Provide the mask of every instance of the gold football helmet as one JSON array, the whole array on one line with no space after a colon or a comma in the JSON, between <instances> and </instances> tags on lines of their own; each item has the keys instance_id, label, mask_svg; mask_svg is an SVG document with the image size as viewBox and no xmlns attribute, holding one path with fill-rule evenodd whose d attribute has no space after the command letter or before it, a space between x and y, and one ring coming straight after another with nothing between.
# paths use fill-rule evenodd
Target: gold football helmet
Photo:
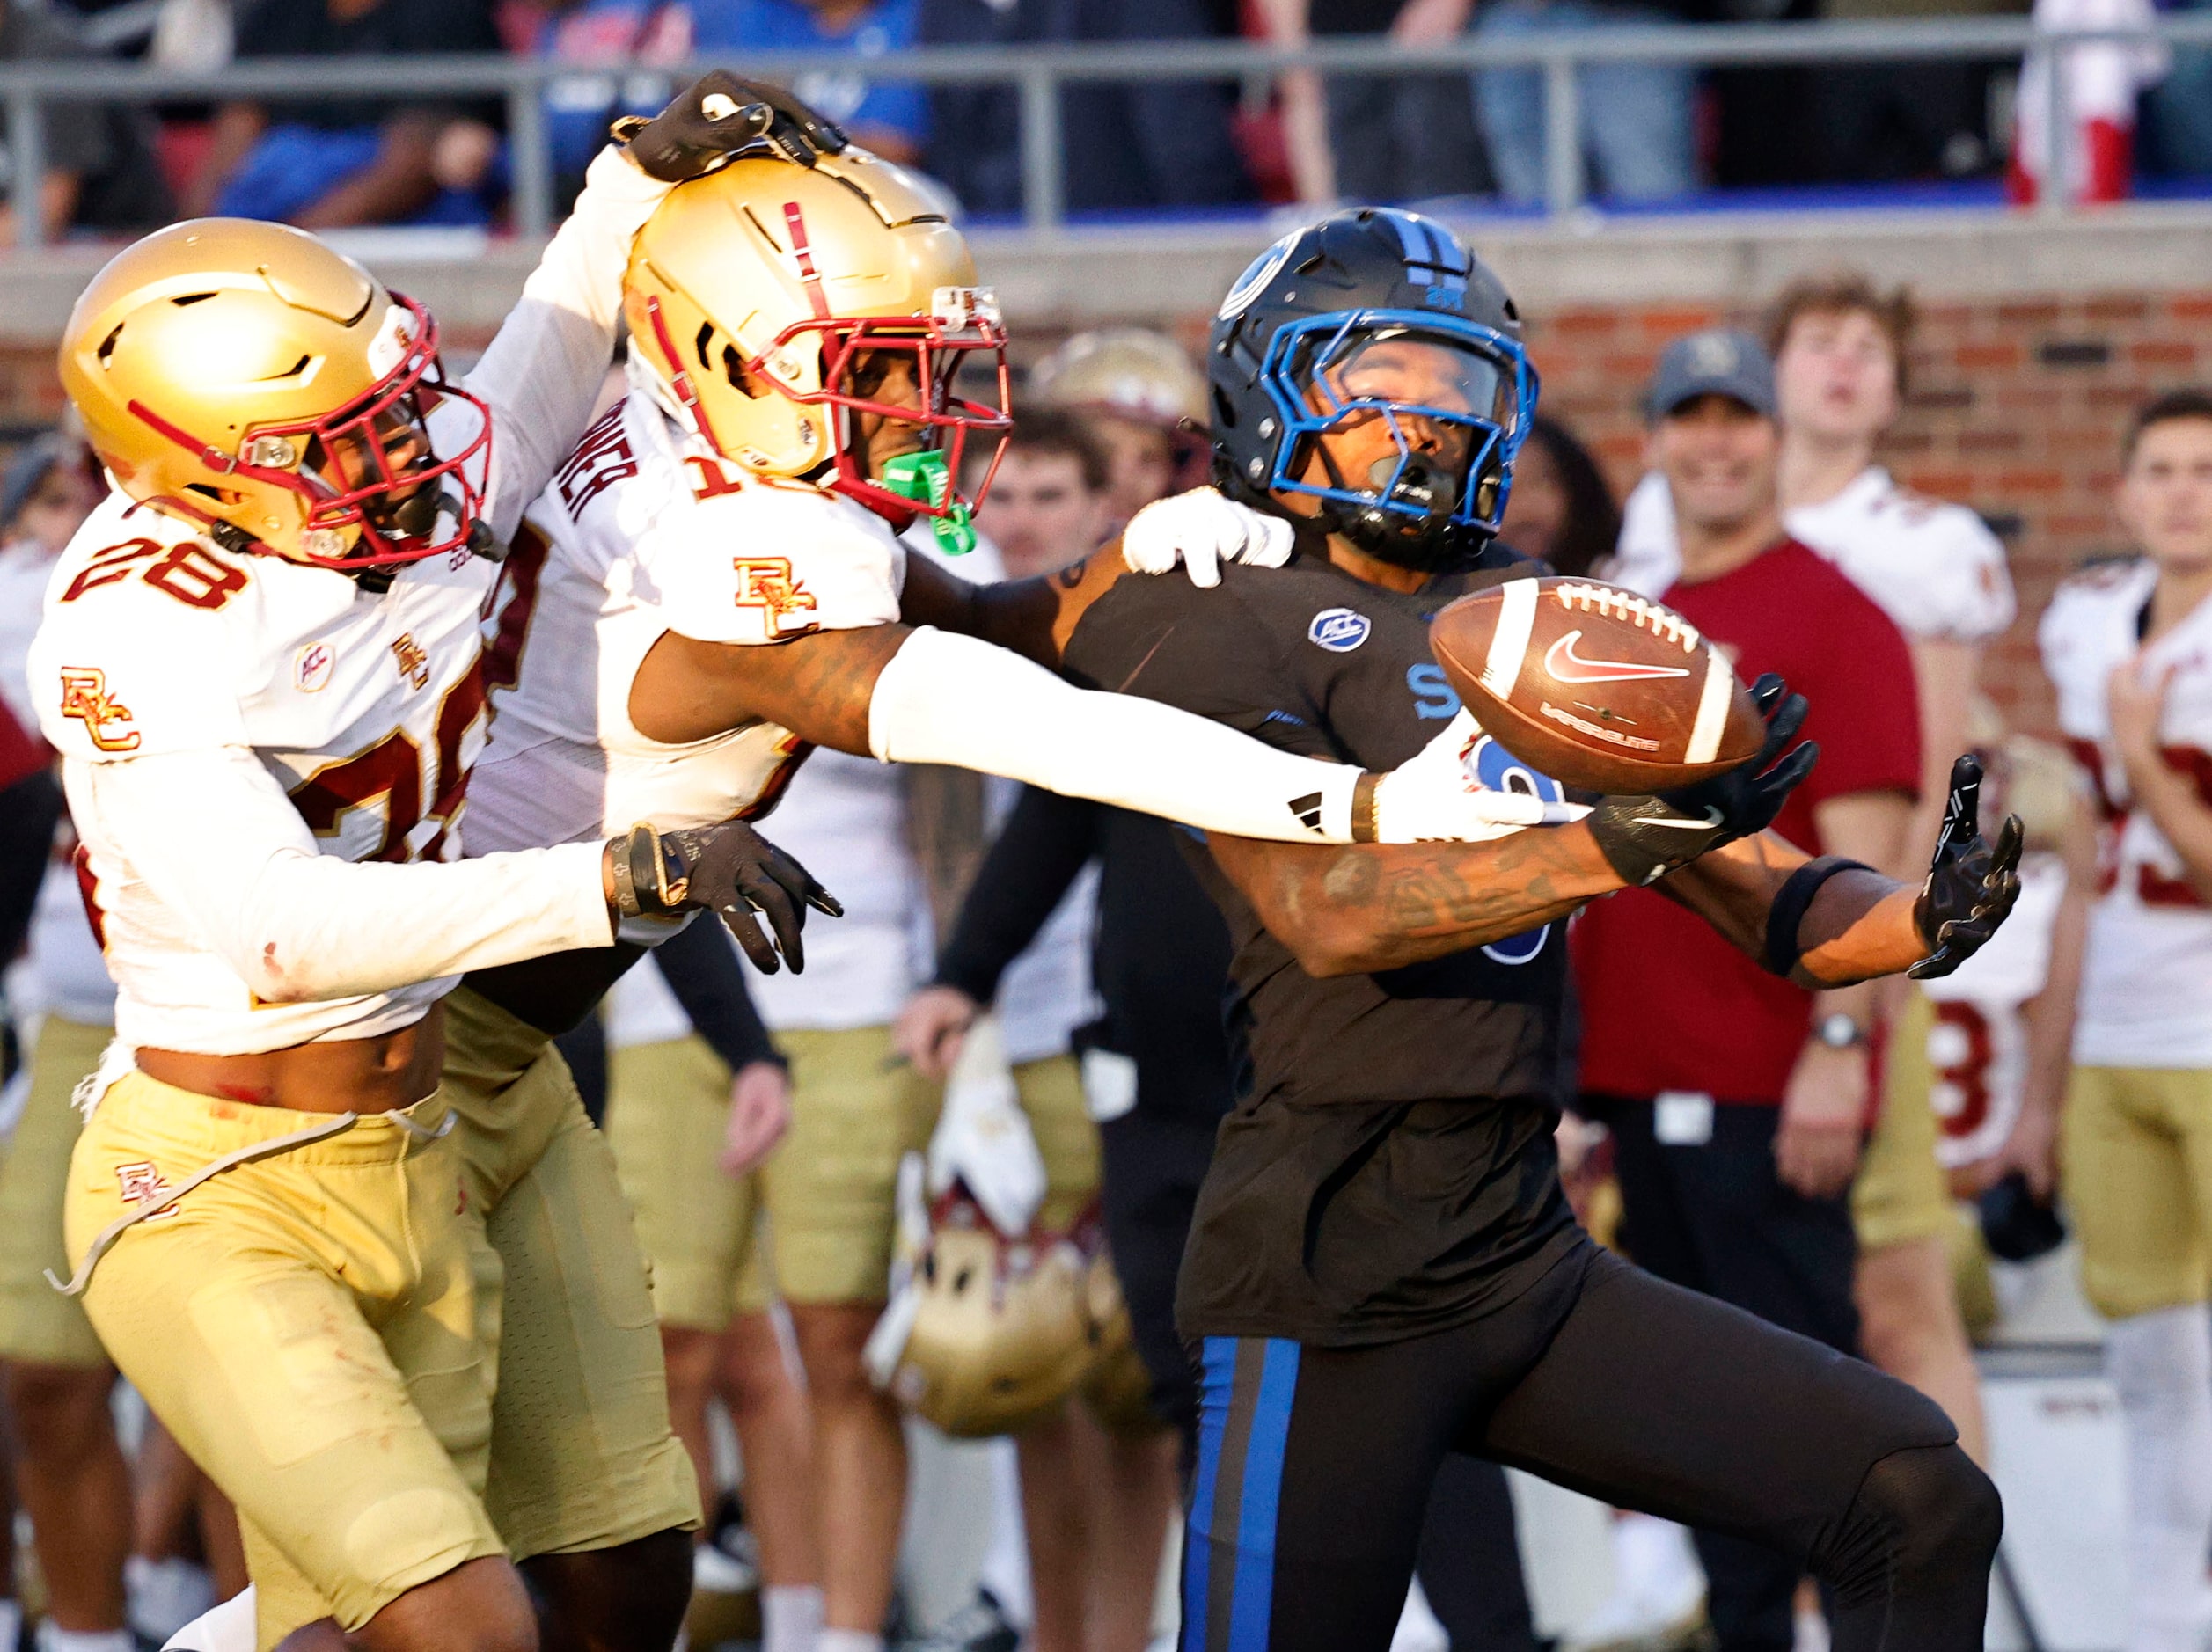
<instances>
[{"instance_id":1,"label":"gold football helmet","mask_svg":"<svg viewBox=\"0 0 2212 1652\"><path fill-rule=\"evenodd\" d=\"M671 413L681 413L715 452L764 476L807 479L833 464L833 486L902 523L914 515L964 521L967 505L954 487L970 432L1003 442L1008 428L1005 332L994 297L978 285L970 252L936 197L901 169L855 147L802 167L773 158L745 157L671 191L636 239L626 280L626 311L636 351ZM921 428L926 464L920 482L868 463L853 421L868 414ZM919 407L876 398L900 354L910 355ZM995 379L995 401L968 400L954 382L972 357Z\"/></svg>"},{"instance_id":2,"label":"gold football helmet","mask_svg":"<svg viewBox=\"0 0 2212 1652\"><path fill-rule=\"evenodd\" d=\"M957 1183L933 1210L930 1238L916 1270L918 1305L889 1388L905 1407L955 1437L982 1437L1017 1431L1072 1393L1090 1371L1094 1357L1093 1326L1086 1306L1087 1264L1077 1246L1066 1239L1036 1236L1011 1241L997 1232Z\"/></svg>"},{"instance_id":3,"label":"gold football helmet","mask_svg":"<svg viewBox=\"0 0 2212 1652\"><path fill-rule=\"evenodd\" d=\"M1106 413L1174 430L1187 423L1203 430L1208 420L1205 378L1181 347L1169 336L1147 328L1103 328L1074 334L1031 370L1027 387L1039 400L1066 408Z\"/></svg>"},{"instance_id":4,"label":"gold football helmet","mask_svg":"<svg viewBox=\"0 0 2212 1652\"><path fill-rule=\"evenodd\" d=\"M129 496L197 520L223 545L345 570L388 567L466 548L483 549L490 535L480 523L491 429L484 406L442 376L436 325L428 313L308 234L280 224L229 218L180 223L145 237L109 260L76 301L59 353L60 375L99 460ZM471 403L478 416L474 434L450 457L433 454L424 420L445 396Z\"/></svg>"},{"instance_id":5,"label":"gold football helmet","mask_svg":"<svg viewBox=\"0 0 2212 1652\"><path fill-rule=\"evenodd\" d=\"M1102 1243L1085 1270L1085 1305L1093 1346L1093 1363L1079 1386L1082 1400L1102 1426L1116 1432L1148 1433L1162 1428L1162 1420L1153 1408L1154 1378L1135 1345L1134 1331L1118 1276Z\"/></svg>"}]
</instances>

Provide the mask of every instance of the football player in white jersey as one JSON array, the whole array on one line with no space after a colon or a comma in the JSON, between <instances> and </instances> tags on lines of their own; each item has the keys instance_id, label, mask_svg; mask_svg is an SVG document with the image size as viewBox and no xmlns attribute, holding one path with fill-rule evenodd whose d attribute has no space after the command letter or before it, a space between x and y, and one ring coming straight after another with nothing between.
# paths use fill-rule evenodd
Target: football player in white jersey
<instances>
[{"instance_id":1,"label":"football player in white jersey","mask_svg":"<svg viewBox=\"0 0 2212 1652\"><path fill-rule=\"evenodd\" d=\"M1893 874L1902 875L1937 832L1947 789L1946 757L1967 747L1966 715L1984 645L2012 622L2015 603L2002 545L1971 509L1908 493L1872 459L1877 442L1901 413L1912 312L1903 294L1882 294L1866 278L1848 273L1805 280L1784 292L1770 313L1767 340L1775 355L1781 491L1789 532L1842 569L1903 632L1912 650L1922 723L1923 785ZM1984 1428L1976 1377L1955 1304L1944 1238L1951 1216L1933 1152L1935 1126L1924 1106L1883 1107L1852 1192L1860 1254L1855 1285L1867 1357L1942 1402L1975 1457L1984 1456ZM1665 479L1653 472L1638 484L1627 501L1614 579L1657 596L1680 567Z\"/></svg>"},{"instance_id":2,"label":"football player in white jersey","mask_svg":"<svg viewBox=\"0 0 2212 1652\"><path fill-rule=\"evenodd\" d=\"M80 296L62 347L62 376L114 486L55 567L29 671L44 734L62 754L92 914L119 989L115 1042L86 1092L93 1110L72 1159L65 1238L88 1314L115 1361L238 1507L258 1579L261 1645L328 1611L361 1647L509 1648L535 1644L532 1607L508 1553L550 1561L532 1574L575 1645L665 1646L681 1608L696 1495L651 1364L628 1438L599 1445L631 1478L564 1516L559 1451L494 1450L495 1430L528 1440L534 1364L651 1319L611 1166L575 1145L574 1090L549 1052L495 1093L450 1069L498 1059L447 1027L441 999L463 969L612 940L618 916L720 903L746 924L744 887L794 917L757 879L768 865L803 894L804 878L736 822L674 839L672 864L639 887L627 859L586 844L459 863L457 821L487 718L480 625L504 541L583 428L613 341L629 242L668 187L763 135L771 112L727 77L701 83L633 139L634 160L610 150L474 372L458 384L442 374L431 318L309 237L270 223L197 220L152 235L112 259ZM493 1345L502 1295L516 1341L493 1409Z\"/></svg>"},{"instance_id":3,"label":"football player in white jersey","mask_svg":"<svg viewBox=\"0 0 2212 1652\"><path fill-rule=\"evenodd\" d=\"M2126 442L2116 514L2144 555L2136 561L2092 567L2060 588L2039 628L2046 669L2057 691L2060 727L2096 784L2106 817L2101 888L2090 924L2061 1143L2062 1185L2081 1241L2084 1292L2108 1321L2106 1367L2119 1393L2127 1444L2132 1652L2197 1652L2212 1634L2212 1588L2204 1561L2212 1533L2212 393L2188 390L2158 398L2138 413Z\"/></svg>"},{"instance_id":4,"label":"football player in white jersey","mask_svg":"<svg viewBox=\"0 0 2212 1652\"><path fill-rule=\"evenodd\" d=\"M676 190L641 234L626 280L631 395L592 428L530 514L509 567L487 669L497 720L471 796L470 852L586 841L638 819L666 831L737 811L765 812L813 743L879 758L978 769L1244 836L1296 841L1491 837L1543 813L1535 802L1473 790L1458 766L1459 735L1381 778L1285 755L1149 702L1078 691L1037 664L950 629L983 633L1049 661L1088 602L1127 568L1111 545L1075 574L978 590L908 552L915 535L956 552L970 544L967 501L952 486L969 442L998 443L1006 428L1003 326L939 200L895 166L850 148L804 166L748 158ZM898 1516L897 1499L875 1499L884 1512L824 1556L829 1632L874 1643ZM1286 553L1288 532L1203 494L1184 497L1196 546L1249 557ZM599 989L590 981L563 1007L545 969L530 964L477 978L481 990L524 1020L552 1031ZM873 1313L846 1315L834 1364L854 1373ZM970 399L963 370L997 392L994 403ZM654 835L632 839L649 878Z\"/></svg>"}]
</instances>

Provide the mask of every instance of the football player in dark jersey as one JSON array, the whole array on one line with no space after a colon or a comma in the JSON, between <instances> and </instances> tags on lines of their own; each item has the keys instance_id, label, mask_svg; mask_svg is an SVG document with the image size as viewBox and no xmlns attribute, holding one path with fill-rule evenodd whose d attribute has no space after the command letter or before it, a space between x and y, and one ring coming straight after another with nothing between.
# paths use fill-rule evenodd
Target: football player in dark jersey
<instances>
[{"instance_id":1,"label":"football player in dark jersey","mask_svg":"<svg viewBox=\"0 0 2212 1652\"><path fill-rule=\"evenodd\" d=\"M1754 690L1770 729L1763 751L1739 771L1667 797L1572 799L1466 723L1465 763L1494 789L1534 794L1556 821L1475 844L1321 848L1213 837L1192 854L1234 939L1229 1024L1245 1078L1203 1188L1178 1289L1178 1326L1201 1368L1203 1415L1184 1562L1183 1652L1351 1652L1388 1647L1404 1597L1428 1489L1447 1452L1487 1456L1619 1504L1780 1546L1832 1590L1837 1652L1979 1648L2001 1508L1939 1407L1872 1368L1655 1279L1597 1248L1575 1224L1559 1187L1549 1098L1569 913L1593 897L1653 881L1775 971L1807 986L1953 968L1993 932L2016 892L2017 829L1981 840L1967 764L1929 880L1917 892L1851 862L1810 859L1764 830L1816 755L1794 739L1806 705L1769 678ZM1211 590L1180 581L1122 581L1086 614L1065 655L1079 676L1205 713L1293 750L1388 768L1464 713L1426 647L1429 618L1469 589L1541 571L1491 545L1536 396L1512 303L1492 274L1441 227L1404 212L1360 208L1285 237L1247 270L1215 319L1208 351L1218 479L1229 496L1296 524L1298 554L1280 571L1232 567Z\"/></svg>"}]
</instances>

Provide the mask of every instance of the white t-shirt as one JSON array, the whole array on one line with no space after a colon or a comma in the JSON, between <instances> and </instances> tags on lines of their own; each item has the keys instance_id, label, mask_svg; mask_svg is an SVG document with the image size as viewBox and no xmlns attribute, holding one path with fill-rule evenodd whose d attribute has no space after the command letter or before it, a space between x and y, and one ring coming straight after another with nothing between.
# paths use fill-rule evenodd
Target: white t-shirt
<instances>
[{"instance_id":1,"label":"white t-shirt","mask_svg":"<svg viewBox=\"0 0 2212 1652\"><path fill-rule=\"evenodd\" d=\"M1962 506L1928 499L1899 487L1881 466L1870 466L1833 498L1787 512L1784 523L1791 535L1836 566L1911 640L1977 641L2003 632L2015 618L2015 599L2002 544L1974 513ZM1664 476L1655 471L1644 476L1625 502L1612 581L1657 599L1680 577L1681 562L1670 492Z\"/></svg>"},{"instance_id":2,"label":"white t-shirt","mask_svg":"<svg viewBox=\"0 0 2212 1652\"><path fill-rule=\"evenodd\" d=\"M2089 929L2074 1048L2080 1064L2154 1068L2212 1068L2212 912L2184 877L2180 861L2148 813L2134 808L2125 771L2112 743L2106 691L2111 671L2138 651L2138 621L2157 582L2155 566L2141 560L2091 569L2061 585L2038 631L2046 670L2056 691L2060 727L2070 748L2095 782L2105 816L2101 887ZM2169 759L2194 772L2200 794L2212 801L2212 603L2205 603L2142 653L2147 672L2172 669L2159 737Z\"/></svg>"}]
</instances>

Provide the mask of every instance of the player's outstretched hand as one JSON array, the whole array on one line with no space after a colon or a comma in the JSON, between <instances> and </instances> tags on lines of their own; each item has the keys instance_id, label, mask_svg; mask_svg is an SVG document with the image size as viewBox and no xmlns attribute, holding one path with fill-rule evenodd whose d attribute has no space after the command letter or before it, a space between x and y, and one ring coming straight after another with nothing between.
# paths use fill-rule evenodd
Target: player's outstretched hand
<instances>
[{"instance_id":1,"label":"player's outstretched hand","mask_svg":"<svg viewBox=\"0 0 2212 1652\"><path fill-rule=\"evenodd\" d=\"M1462 707L1419 753L1373 782L1371 815L1373 841L1388 844L1445 841L1486 842L1532 826L1564 824L1584 817L1589 812L1586 805L1547 800L1524 792L1497 790L1484 786L1469 764L1483 733L1472 715Z\"/></svg>"},{"instance_id":2,"label":"player's outstretched hand","mask_svg":"<svg viewBox=\"0 0 2212 1652\"><path fill-rule=\"evenodd\" d=\"M2017 869L2025 833L2020 816L2008 815L1993 845L1980 836L1978 817L1982 769L1978 758L1966 754L1954 762L1945 816L1930 872L1915 908L1915 923L1930 953L1906 971L1914 979L1948 976L1988 941L2012 909L2021 888Z\"/></svg>"},{"instance_id":3,"label":"player's outstretched hand","mask_svg":"<svg viewBox=\"0 0 2212 1652\"><path fill-rule=\"evenodd\" d=\"M1786 750L1802 727L1809 706L1803 696L1791 693L1781 676L1769 672L1756 680L1749 692L1768 727L1759 752L1737 768L1696 785L1659 795L1606 797L1591 814L1591 828L1609 863L1631 888L1649 883L1714 848L1766 830L1777 815L1791 791L1809 775L1819 757L1818 744L1808 741Z\"/></svg>"},{"instance_id":4,"label":"player's outstretched hand","mask_svg":"<svg viewBox=\"0 0 2212 1652\"><path fill-rule=\"evenodd\" d=\"M1209 486L1154 501L1139 511L1123 530L1122 556L1132 572L1157 574L1169 573L1180 565L1194 585L1208 588L1219 585L1224 561L1271 567L1284 566L1293 552L1293 529L1289 521L1233 502Z\"/></svg>"},{"instance_id":5,"label":"player's outstretched hand","mask_svg":"<svg viewBox=\"0 0 2212 1652\"><path fill-rule=\"evenodd\" d=\"M803 969L802 925L808 906L831 917L842 916L842 906L796 860L740 820L663 833L643 822L608 844L616 910L623 917L661 916L692 910L713 910L721 917L747 956L765 975L777 972L779 952L795 974ZM772 945L755 914L765 917L774 938Z\"/></svg>"},{"instance_id":6,"label":"player's outstretched hand","mask_svg":"<svg viewBox=\"0 0 2212 1652\"><path fill-rule=\"evenodd\" d=\"M701 77L653 118L626 117L612 123L612 135L648 175L671 184L701 177L745 153L774 156L810 168L819 155L840 153L849 143L842 130L782 88L714 69Z\"/></svg>"}]
</instances>

